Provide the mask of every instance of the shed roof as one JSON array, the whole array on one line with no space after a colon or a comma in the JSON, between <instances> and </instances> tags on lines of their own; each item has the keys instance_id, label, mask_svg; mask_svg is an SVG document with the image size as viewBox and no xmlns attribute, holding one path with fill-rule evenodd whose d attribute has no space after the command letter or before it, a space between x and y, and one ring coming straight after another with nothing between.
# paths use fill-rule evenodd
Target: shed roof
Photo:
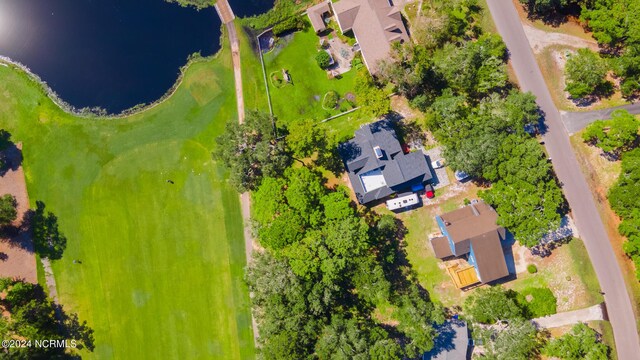
<instances>
[{"instance_id":1,"label":"shed roof","mask_svg":"<svg viewBox=\"0 0 640 360\"><path fill-rule=\"evenodd\" d=\"M430 241L436 257L440 259L446 258L452 256L453 256L447 237L442 236L442 237L431 238Z\"/></svg>"},{"instance_id":2,"label":"shed roof","mask_svg":"<svg viewBox=\"0 0 640 360\"><path fill-rule=\"evenodd\" d=\"M467 326L464 321L452 319L444 322L443 324L435 327L437 335L434 340L434 345L431 351L425 353L423 358L426 360L466 360L469 347L469 339Z\"/></svg>"}]
</instances>

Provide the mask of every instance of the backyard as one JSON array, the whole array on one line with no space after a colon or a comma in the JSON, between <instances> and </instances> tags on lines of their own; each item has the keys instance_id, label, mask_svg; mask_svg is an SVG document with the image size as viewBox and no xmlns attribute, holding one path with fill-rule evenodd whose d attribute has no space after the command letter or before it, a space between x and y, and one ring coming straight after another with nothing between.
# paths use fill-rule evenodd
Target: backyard
<instances>
[{"instance_id":1,"label":"backyard","mask_svg":"<svg viewBox=\"0 0 640 360\"><path fill-rule=\"evenodd\" d=\"M62 112L26 74L8 67L0 67L0 127L11 132L14 140L23 143L25 173L31 203L41 199L58 216L61 229L69 240L63 259L53 263L60 301L66 309L75 312L95 330L95 349L93 353L83 352L83 358L201 358L242 359L253 358L254 352L248 291L242 279L245 262L242 220L238 195L226 182L225 170L211 158L216 136L222 132L225 123L236 119L236 106L233 90L233 76L228 43L217 58L198 61L191 65L177 91L163 103L138 115L120 119L81 119Z\"/></svg>"},{"instance_id":2,"label":"backyard","mask_svg":"<svg viewBox=\"0 0 640 360\"><path fill-rule=\"evenodd\" d=\"M319 37L309 27L279 39L274 49L264 55L264 59L274 114L285 124L294 120L307 118L319 121L352 108L347 99L353 99L353 90L356 71L351 70L331 80L326 71L320 68L315 59L320 42ZM333 93L337 95L338 100L336 105L328 103L325 99ZM283 81L281 74L284 69L289 74L291 81L287 83Z\"/></svg>"}]
</instances>

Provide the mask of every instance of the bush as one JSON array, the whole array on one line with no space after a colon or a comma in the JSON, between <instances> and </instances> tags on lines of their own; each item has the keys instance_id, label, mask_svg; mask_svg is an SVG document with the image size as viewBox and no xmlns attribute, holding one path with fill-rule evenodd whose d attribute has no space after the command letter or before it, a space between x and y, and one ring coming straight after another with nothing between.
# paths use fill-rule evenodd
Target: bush
<instances>
[{"instance_id":1,"label":"bush","mask_svg":"<svg viewBox=\"0 0 640 360\"><path fill-rule=\"evenodd\" d=\"M300 30L304 28L304 22L300 18L296 16L292 16L284 20L273 26L272 30L275 36L279 36L284 33L292 31Z\"/></svg>"},{"instance_id":2,"label":"bush","mask_svg":"<svg viewBox=\"0 0 640 360\"><path fill-rule=\"evenodd\" d=\"M537 269L536 265L532 264L529 264L527 267L527 271L531 274L537 273L538 270Z\"/></svg>"},{"instance_id":3,"label":"bush","mask_svg":"<svg viewBox=\"0 0 640 360\"><path fill-rule=\"evenodd\" d=\"M517 302L524 309L525 315L529 318L536 318L554 314L556 313L557 305L557 300L550 289L546 288L528 288L518 293Z\"/></svg>"},{"instance_id":4,"label":"bush","mask_svg":"<svg viewBox=\"0 0 640 360\"><path fill-rule=\"evenodd\" d=\"M579 49L576 55L570 57L567 61L565 71L567 78L567 85L565 90L568 91L573 98L582 98L591 94L606 92L607 84L606 76L608 71L608 66L605 60L601 58L598 54L588 49Z\"/></svg>"},{"instance_id":5,"label":"bush","mask_svg":"<svg viewBox=\"0 0 640 360\"><path fill-rule=\"evenodd\" d=\"M330 91L325 94L323 101L323 107L327 109L334 109L338 106L339 97L338 93L334 91Z\"/></svg>"},{"instance_id":6,"label":"bush","mask_svg":"<svg viewBox=\"0 0 640 360\"><path fill-rule=\"evenodd\" d=\"M325 69L329 67L331 59L330 55L325 51L319 51L315 58L317 63L320 68Z\"/></svg>"}]
</instances>

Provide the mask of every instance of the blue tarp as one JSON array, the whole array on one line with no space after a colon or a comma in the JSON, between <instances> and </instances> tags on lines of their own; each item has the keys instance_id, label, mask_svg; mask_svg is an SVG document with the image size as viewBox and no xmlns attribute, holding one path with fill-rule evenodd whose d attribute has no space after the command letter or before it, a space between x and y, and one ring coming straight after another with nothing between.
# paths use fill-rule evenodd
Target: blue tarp
<instances>
[{"instance_id":1,"label":"blue tarp","mask_svg":"<svg viewBox=\"0 0 640 360\"><path fill-rule=\"evenodd\" d=\"M425 189L425 188L423 184L417 184L413 185L411 189L413 192L417 192Z\"/></svg>"}]
</instances>

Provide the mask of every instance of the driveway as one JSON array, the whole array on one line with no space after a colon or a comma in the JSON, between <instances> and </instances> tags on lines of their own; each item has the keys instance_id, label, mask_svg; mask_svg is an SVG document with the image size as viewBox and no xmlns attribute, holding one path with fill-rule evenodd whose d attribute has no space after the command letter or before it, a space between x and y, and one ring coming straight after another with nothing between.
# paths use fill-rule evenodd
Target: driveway
<instances>
[{"instance_id":1,"label":"driveway","mask_svg":"<svg viewBox=\"0 0 640 360\"><path fill-rule=\"evenodd\" d=\"M625 109L633 114L640 114L640 103L636 103L600 110L596 110L584 112L572 112L562 111L561 114L564 125L570 134L577 132L583 129L591 123L597 120L606 120L611 118L611 114L616 110Z\"/></svg>"},{"instance_id":2,"label":"driveway","mask_svg":"<svg viewBox=\"0 0 640 360\"><path fill-rule=\"evenodd\" d=\"M531 321L539 328L545 328L545 329L577 324L578 323L591 321L604 320L604 312L601 304L599 304L588 308L559 313L552 315L534 319Z\"/></svg>"},{"instance_id":3,"label":"driveway","mask_svg":"<svg viewBox=\"0 0 640 360\"><path fill-rule=\"evenodd\" d=\"M509 49L511 61L522 90L531 92L536 95L538 104L545 115L545 121L548 128L543 137L555 171L560 181L564 184L563 189L572 211L576 226L584 242L603 291L610 321L613 328L616 346L619 359L635 359L640 353L640 343L630 298L611 244L595 204L592 194L582 173L570 144L568 135L559 112L555 106L532 51L513 3L508 0L488 0L487 3L498 30Z\"/></svg>"}]
</instances>

